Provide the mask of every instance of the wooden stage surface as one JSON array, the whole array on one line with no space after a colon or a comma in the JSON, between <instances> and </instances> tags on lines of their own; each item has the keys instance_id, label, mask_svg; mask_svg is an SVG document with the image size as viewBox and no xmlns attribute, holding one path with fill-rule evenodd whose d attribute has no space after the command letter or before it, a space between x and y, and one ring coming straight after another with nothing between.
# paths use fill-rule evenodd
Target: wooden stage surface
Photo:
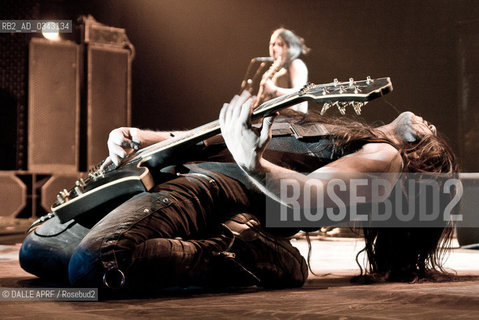
<instances>
[{"instance_id":1,"label":"wooden stage surface","mask_svg":"<svg viewBox=\"0 0 479 320\"><path fill-rule=\"evenodd\" d=\"M446 267L456 274L453 280L437 282L409 283L384 283L365 285L353 284L349 280L360 272L355 262L355 255L362 248L363 240L351 238L325 238L313 241L312 262L313 271L302 288L282 290L264 290L254 287L228 292L201 292L197 290L165 293L157 296L101 299L97 301L60 301L53 299L42 301L37 299L23 298L0 297L0 319L196 319L385 319L479 319L479 250L463 249L454 243L446 261ZM52 284L45 283L25 272L18 265L18 254L22 235L13 233L0 235L0 269L0 295L8 295L13 290L38 290L52 288ZM298 247L303 254L307 255L307 243L303 240L293 240L294 245Z\"/></svg>"}]
</instances>

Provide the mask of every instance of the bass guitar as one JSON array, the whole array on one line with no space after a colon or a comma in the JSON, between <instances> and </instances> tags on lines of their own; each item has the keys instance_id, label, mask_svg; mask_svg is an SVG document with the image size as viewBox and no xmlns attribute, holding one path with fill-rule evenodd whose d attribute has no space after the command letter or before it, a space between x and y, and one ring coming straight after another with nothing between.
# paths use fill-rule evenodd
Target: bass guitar
<instances>
[{"instance_id":1,"label":"bass guitar","mask_svg":"<svg viewBox=\"0 0 479 320\"><path fill-rule=\"evenodd\" d=\"M70 190L60 191L57 196L57 200L51 207L53 213L57 215L62 223L91 210L105 203L126 196L149 190L156 184L155 175L151 173L179 161L185 162L189 159L179 159L184 157L184 148L220 133L220 126L217 120L186 132L182 136L173 137L131 153L118 167L111 166L102 168L100 164L90 170L87 177L78 179ZM330 83L317 85L309 84L296 93L282 96L266 101L253 111L252 118L259 118L270 114L280 109L288 107L303 101L314 101L318 103L323 103L321 113L333 106L337 107L341 114L345 114L347 108L351 106L358 115L361 111L361 107L369 101L382 96L392 90L392 85L389 77L374 79L369 77L365 80L340 82L336 80Z\"/></svg>"}]
</instances>

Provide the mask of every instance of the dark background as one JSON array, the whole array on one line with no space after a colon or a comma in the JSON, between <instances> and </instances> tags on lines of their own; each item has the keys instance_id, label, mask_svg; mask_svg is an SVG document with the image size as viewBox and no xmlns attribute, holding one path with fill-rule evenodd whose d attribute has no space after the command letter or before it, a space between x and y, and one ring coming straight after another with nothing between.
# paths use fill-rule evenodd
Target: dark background
<instances>
[{"instance_id":1,"label":"dark background","mask_svg":"<svg viewBox=\"0 0 479 320\"><path fill-rule=\"evenodd\" d=\"M384 98L365 107L362 117L369 122L390 121L401 111L410 110L432 122L445 134L460 157L465 170L478 171L474 155L479 146L475 140L464 151L464 140L468 130L474 130L477 123L471 122L478 110L474 92L478 92L478 66L477 31L479 12L479 0L398 0L390 1L354 0L325 0L309 1L275 0L155 0L19 1L3 0L0 5L1 19L75 19L81 14L91 14L98 21L107 25L124 28L136 49L132 75L132 122L134 126L156 129L178 129L194 127L215 119L223 103L237 93L246 68L252 56L268 56L267 46L271 32L280 25L292 29L305 38L307 45L313 50L304 59L309 68L310 80L315 83L331 82L334 77L344 81L352 77L359 80L369 75L373 78L390 76L395 90ZM2 148L17 148L17 160L25 134L22 130L26 115L27 48L30 35L0 34L0 76Z\"/></svg>"}]
</instances>

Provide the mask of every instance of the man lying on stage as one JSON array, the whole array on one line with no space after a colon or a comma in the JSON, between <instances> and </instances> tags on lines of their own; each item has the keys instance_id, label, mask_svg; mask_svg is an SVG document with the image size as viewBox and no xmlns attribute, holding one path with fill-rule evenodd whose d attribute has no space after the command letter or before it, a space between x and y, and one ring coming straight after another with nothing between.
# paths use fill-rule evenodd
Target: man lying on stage
<instances>
[{"instance_id":1,"label":"man lying on stage","mask_svg":"<svg viewBox=\"0 0 479 320\"><path fill-rule=\"evenodd\" d=\"M376 128L355 122L331 119L312 112L307 114L291 113L283 116L296 123L323 123L328 130L328 135L299 139L290 135L272 136L272 126L275 116L265 117L259 128L250 124L250 107L252 99L246 92L223 106L219 118L225 145L215 144L201 157L210 161L177 165L168 168L169 179L157 185L151 191L139 193L115 208L98 208L100 220L90 217L79 217L62 224L57 217L47 220L27 236L20 251L20 264L25 270L40 277L60 281L67 281L73 286L133 289L155 289L173 286L187 286L222 287L256 285L272 288L297 287L304 283L308 275L307 262L289 242L286 236L294 234L299 229L272 230L264 227L265 215L265 193L279 197L274 180L265 184L265 177L284 173L301 183L308 183L308 172L313 174L326 173L330 180L345 174L388 173L412 172L452 173L457 171L455 157L446 143L437 136L436 128L411 112L401 113L392 123ZM427 276L428 271L440 267L436 258L443 238L448 234L446 227L432 228L371 228L366 235L366 249L370 265L368 272L392 280L408 280ZM139 142L142 148L170 137L170 132L156 132L131 128L120 128L112 131L108 143L111 161L118 164L132 151L130 147ZM328 181L319 179L313 182L317 190L321 190Z\"/></svg>"}]
</instances>

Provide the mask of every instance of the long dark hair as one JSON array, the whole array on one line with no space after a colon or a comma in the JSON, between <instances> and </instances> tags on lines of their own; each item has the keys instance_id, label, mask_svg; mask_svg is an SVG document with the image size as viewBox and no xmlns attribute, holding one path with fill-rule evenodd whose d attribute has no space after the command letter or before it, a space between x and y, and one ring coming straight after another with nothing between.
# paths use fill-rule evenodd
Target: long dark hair
<instances>
[{"instance_id":1,"label":"long dark hair","mask_svg":"<svg viewBox=\"0 0 479 320\"><path fill-rule=\"evenodd\" d=\"M366 274L355 279L362 281L366 280L407 281L414 281L422 279L435 279L444 271L442 263L453 234L453 229L450 222L444 221L442 226L427 227L369 228L362 228L366 244L364 249L367 254L369 267ZM402 156L404 165L404 172L425 174L427 178L432 178L441 182L446 177L454 177L459 170L455 155L445 139L439 136L428 135L413 143L404 143L398 146ZM441 195L440 203L442 212L445 206L454 195L450 194ZM410 200L405 196L405 203Z\"/></svg>"},{"instance_id":2,"label":"long dark hair","mask_svg":"<svg viewBox=\"0 0 479 320\"><path fill-rule=\"evenodd\" d=\"M282 27L275 30L275 31L279 31L279 35L287 44L289 48L288 53L288 61L285 62L288 66L290 62L297 58L302 54L305 55L309 53L310 49L307 47L303 38L296 34L291 30Z\"/></svg>"},{"instance_id":3,"label":"long dark hair","mask_svg":"<svg viewBox=\"0 0 479 320\"><path fill-rule=\"evenodd\" d=\"M367 255L367 266L363 271L360 262L361 274L352 280L359 282L380 281L412 281L420 279L434 278L440 273L444 271L442 264L444 254L453 234L453 229L449 223L445 222L442 226L428 227L379 227L363 226L361 230L365 240L365 246L363 250ZM314 112L304 115L294 115L299 123L319 122L333 126L335 138L333 142L338 149L349 149L353 151L366 143L385 142L394 146L400 153L403 160L403 172L426 174L445 174L452 175L460 171L454 153L444 138L440 136L428 135L415 142L394 142L381 131L372 126L348 119L324 117Z\"/></svg>"}]
</instances>

